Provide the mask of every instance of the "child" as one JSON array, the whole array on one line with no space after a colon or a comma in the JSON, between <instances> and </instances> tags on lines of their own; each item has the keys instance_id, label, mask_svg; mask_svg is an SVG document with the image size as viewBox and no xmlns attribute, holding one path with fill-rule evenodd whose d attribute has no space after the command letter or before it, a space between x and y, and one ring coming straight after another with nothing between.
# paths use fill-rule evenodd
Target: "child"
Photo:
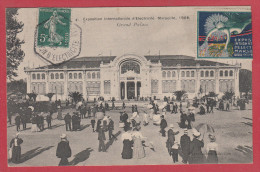
<instances>
[{"instance_id":1,"label":"child","mask_svg":"<svg viewBox=\"0 0 260 172\"><path fill-rule=\"evenodd\" d=\"M177 141L175 141L173 147L172 145L171 153L174 164L176 162L178 162L178 150L179 146Z\"/></svg>"},{"instance_id":2,"label":"child","mask_svg":"<svg viewBox=\"0 0 260 172\"><path fill-rule=\"evenodd\" d=\"M94 128L95 126L96 120L95 122L95 118L94 115L91 119L91 123L93 131L94 132L95 132Z\"/></svg>"}]
</instances>

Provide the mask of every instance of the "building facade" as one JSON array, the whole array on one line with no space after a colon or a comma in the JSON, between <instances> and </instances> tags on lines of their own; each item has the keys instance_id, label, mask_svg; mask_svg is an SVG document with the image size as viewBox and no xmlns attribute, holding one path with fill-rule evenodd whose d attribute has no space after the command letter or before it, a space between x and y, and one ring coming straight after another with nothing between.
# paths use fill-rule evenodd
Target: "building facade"
<instances>
[{"instance_id":1,"label":"building facade","mask_svg":"<svg viewBox=\"0 0 260 172\"><path fill-rule=\"evenodd\" d=\"M174 91L185 90L190 98L198 97L206 94L210 92L214 92L222 96L226 91L234 91L236 96L239 96L239 74L240 64L233 65L203 60L197 60L193 57L178 55L144 56L133 54L127 54L120 56L113 56L83 57L74 59L58 65L52 65L36 68L24 68L27 75L27 93L38 93L37 101L49 100L45 95L48 93L54 93L53 99L59 99L63 100L67 99L70 92L76 91L82 93L84 98L90 100L103 96L106 100L110 100L114 97L116 100L127 99L132 99L138 97L151 97L162 98L165 96L172 97Z\"/></svg>"}]
</instances>

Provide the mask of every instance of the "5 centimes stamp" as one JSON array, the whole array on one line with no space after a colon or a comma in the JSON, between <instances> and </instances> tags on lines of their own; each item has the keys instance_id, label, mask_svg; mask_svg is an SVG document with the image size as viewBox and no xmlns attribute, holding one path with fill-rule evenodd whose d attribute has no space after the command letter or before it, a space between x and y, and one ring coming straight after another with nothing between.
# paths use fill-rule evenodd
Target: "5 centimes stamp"
<instances>
[{"instance_id":1,"label":"5 centimes stamp","mask_svg":"<svg viewBox=\"0 0 260 172\"><path fill-rule=\"evenodd\" d=\"M37 54L49 62L56 64L66 61L78 56L80 54L81 46L81 29L78 25L71 23L71 9L61 8L39 8L39 15L38 24L36 28L35 35L35 47L34 45L35 53Z\"/></svg>"},{"instance_id":2,"label":"5 centimes stamp","mask_svg":"<svg viewBox=\"0 0 260 172\"><path fill-rule=\"evenodd\" d=\"M252 33L251 12L216 12L198 11L198 20L197 24L198 28L197 41L198 49L198 53L197 57L200 58L253 58L252 45Z\"/></svg>"}]
</instances>

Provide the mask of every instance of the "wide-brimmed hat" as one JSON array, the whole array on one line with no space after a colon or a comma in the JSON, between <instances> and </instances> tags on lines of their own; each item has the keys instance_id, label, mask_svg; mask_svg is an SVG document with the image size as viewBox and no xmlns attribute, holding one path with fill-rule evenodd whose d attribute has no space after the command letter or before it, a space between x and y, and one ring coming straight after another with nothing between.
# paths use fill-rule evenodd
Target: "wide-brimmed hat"
<instances>
[{"instance_id":1,"label":"wide-brimmed hat","mask_svg":"<svg viewBox=\"0 0 260 172\"><path fill-rule=\"evenodd\" d=\"M210 134L209 133L209 138L211 142L215 142L216 141L216 137L214 135Z\"/></svg>"},{"instance_id":2,"label":"wide-brimmed hat","mask_svg":"<svg viewBox=\"0 0 260 172\"><path fill-rule=\"evenodd\" d=\"M20 134L20 132L17 132L15 135L15 137L18 137Z\"/></svg>"},{"instance_id":3,"label":"wide-brimmed hat","mask_svg":"<svg viewBox=\"0 0 260 172\"><path fill-rule=\"evenodd\" d=\"M67 138L67 135L63 133L64 134L61 134L60 138L63 139Z\"/></svg>"},{"instance_id":4,"label":"wide-brimmed hat","mask_svg":"<svg viewBox=\"0 0 260 172\"><path fill-rule=\"evenodd\" d=\"M195 129L192 129L194 130L192 131L194 136L197 137L198 137L202 134L199 132Z\"/></svg>"},{"instance_id":5,"label":"wide-brimmed hat","mask_svg":"<svg viewBox=\"0 0 260 172\"><path fill-rule=\"evenodd\" d=\"M169 128L174 128L174 126L175 125L171 124L170 123Z\"/></svg>"}]
</instances>

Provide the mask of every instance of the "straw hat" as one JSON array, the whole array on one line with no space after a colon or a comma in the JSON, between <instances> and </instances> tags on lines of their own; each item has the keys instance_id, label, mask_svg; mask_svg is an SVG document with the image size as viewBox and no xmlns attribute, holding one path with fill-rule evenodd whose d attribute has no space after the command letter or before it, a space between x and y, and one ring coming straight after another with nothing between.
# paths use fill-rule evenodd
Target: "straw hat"
<instances>
[{"instance_id":1,"label":"straw hat","mask_svg":"<svg viewBox=\"0 0 260 172\"><path fill-rule=\"evenodd\" d=\"M170 128L174 128L174 125L172 124L169 125Z\"/></svg>"},{"instance_id":2,"label":"straw hat","mask_svg":"<svg viewBox=\"0 0 260 172\"><path fill-rule=\"evenodd\" d=\"M67 138L67 135L63 133L64 134L61 134L60 138L63 139Z\"/></svg>"},{"instance_id":3,"label":"straw hat","mask_svg":"<svg viewBox=\"0 0 260 172\"><path fill-rule=\"evenodd\" d=\"M195 129L193 129L193 135L196 137L198 137L202 134L199 132Z\"/></svg>"},{"instance_id":4,"label":"straw hat","mask_svg":"<svg viewBox=\"0 0 260 172\"><path fill-rule=\"evenodd\" d=\"M186 134L188 134L188 129L186 127L184 130L185 135Z\"/></svg>"}]
</instances>

